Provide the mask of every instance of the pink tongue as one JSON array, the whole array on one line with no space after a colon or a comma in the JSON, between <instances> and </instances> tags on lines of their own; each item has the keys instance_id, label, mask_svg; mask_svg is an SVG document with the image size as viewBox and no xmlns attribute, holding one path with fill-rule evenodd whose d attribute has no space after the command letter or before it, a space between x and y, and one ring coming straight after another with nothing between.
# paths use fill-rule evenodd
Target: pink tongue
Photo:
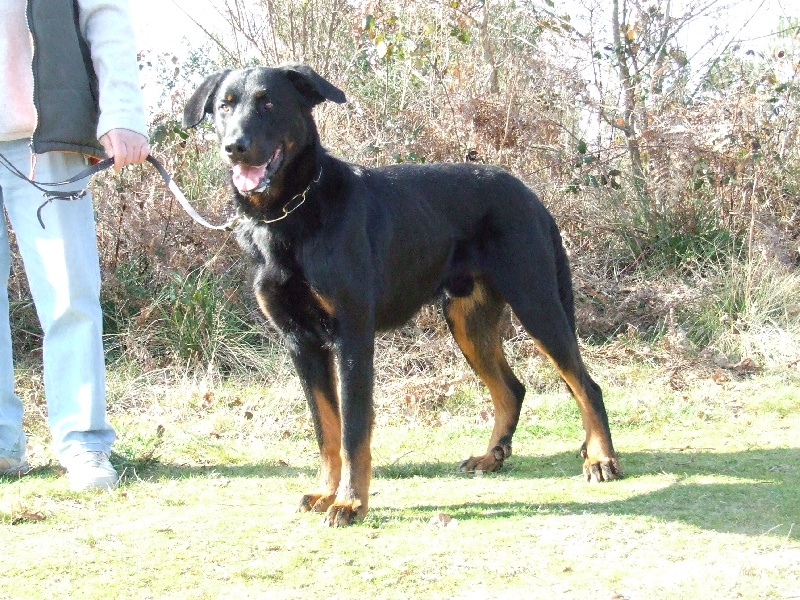
<instances>
[{"instance_id":1,"label":"pink tongue","mask_svg":"<svg viewBox=\"0 0 800 600\"><path fill-rule=\"evenodd\" d=\"M232 168L232 177L235 187L241 192L248 192L258 188L264 176L267 165L257 166L250 166L242 164L235 164Z\"/></svg>"}]
</instances>

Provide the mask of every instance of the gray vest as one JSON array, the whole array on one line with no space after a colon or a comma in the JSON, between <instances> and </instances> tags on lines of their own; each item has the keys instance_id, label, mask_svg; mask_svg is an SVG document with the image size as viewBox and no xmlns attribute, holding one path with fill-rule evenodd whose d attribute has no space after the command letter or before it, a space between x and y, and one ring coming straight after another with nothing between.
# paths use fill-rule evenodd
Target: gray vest
<instances>
[{"instance_id":1,"label":"gray vest","mask_svg":"<svg viewBox=\"0 0 800 600\"><path fill-rule=\"evenodd\" d=\"M27 12L28 26L33 38L34 105L37 111L38 121L32 140L33 152L38 153L53 151L75 152L103 159L106 155L96 137L99 111L97 78L92 65L89 47L81 35L79 28L77 0L28 0Z\"/></svg>"}]
</instances>

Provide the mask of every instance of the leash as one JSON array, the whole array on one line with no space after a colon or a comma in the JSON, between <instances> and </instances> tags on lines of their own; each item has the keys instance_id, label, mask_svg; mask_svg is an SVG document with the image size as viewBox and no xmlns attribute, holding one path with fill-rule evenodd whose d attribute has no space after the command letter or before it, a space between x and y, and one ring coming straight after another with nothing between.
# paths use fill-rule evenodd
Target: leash
<instances>
[{"instance_id":1,"label":"leash","mask_svg":"<svg viewBox=\"0 0 800 600\"><path fill-rule=\"evenodd\" d=\"M205 220L193 207L186 197L160 162L152 155L148 155L147 160L158 171L167 187L188 215L199 224L211 230L231 230L240 217L234 216L226 222L220 225L214 225Z\"/></svg>"},{"instance_id":2,"label":"leash","mask_svg":"<svg viewBox=\"0 0 800 600\"><path fill-rule=\"evenodd\" d=\"M69 179L57 182L38 182L29 178L12 164L5 156L0 153L0 164L10 171L13 175L29 183L43 194L45 200L37 210L37 218L42 228L45 228L41 213L44 207L54 200L77 200L83 198L87 193L87 188L69 191L49 190L41 186L52 186L56 187L65 186L87 178L113 165L113 158L104 159L85 169ZM169 190L187 214L200 225L212 230L231 230L239 218L235 216L222 225L214 225L205 220L192 206L183 193L163 166L154 156L148 155L146 160L156 169ZM298 206L296 206L286 213L286 205L284 209L285 214L277 220L284 218ZM304 202L307 190L302 194Z\"/></svg>"}]
</instances>

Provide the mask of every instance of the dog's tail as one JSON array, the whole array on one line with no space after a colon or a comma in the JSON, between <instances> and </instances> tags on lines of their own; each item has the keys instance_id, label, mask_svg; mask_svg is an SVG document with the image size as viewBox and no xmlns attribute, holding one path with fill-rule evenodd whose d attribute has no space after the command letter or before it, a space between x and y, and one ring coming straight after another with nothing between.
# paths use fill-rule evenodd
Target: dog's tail
<instances>
[{"instance_id":1,"label":"dog's tail","mask_svg":"<svg viewBox=\"0 0 800 600\"><path fill-rule=\"evenodd\" d=\"M574 298L571 273L568 258L563 243L560 232L555 222L551 220L551 235L555 256L559 297L563 308L569 322L570 327L573 333L576 333L576 322L575 315Z\"/></svg>"}]
</instances>

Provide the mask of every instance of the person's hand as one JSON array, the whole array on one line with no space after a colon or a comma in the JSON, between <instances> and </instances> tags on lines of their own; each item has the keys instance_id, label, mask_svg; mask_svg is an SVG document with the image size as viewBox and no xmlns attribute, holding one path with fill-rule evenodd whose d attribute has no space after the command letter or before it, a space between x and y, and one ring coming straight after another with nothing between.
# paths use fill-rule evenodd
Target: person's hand
<instances>
[{"instance_id":1,"label":"person's hand","mask_svg":"<svg viewBox=\"0 0 800 600\"><path fill-rule=\"evenodd\" d=\"M107 155L114 158L114 170L118 173L124 167L128 165L140 163L145 161L150 152L149 144L146 137L136 132L125 129L120 128L113 129L104 134L99 140Z\"/></svg>"}]
</instances>

